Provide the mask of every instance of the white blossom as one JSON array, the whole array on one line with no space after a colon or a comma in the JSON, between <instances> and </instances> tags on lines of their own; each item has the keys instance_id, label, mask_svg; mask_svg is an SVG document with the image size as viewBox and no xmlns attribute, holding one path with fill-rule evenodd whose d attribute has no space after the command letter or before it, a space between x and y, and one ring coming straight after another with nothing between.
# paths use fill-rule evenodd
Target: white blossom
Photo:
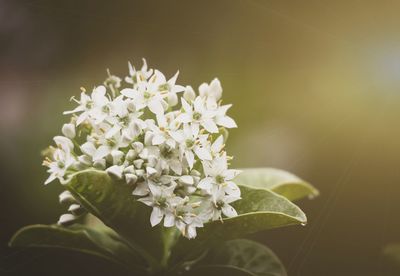
<instances>
[{"instance_id":1,"label":"white blossom","mask_svg":"<svg viewBox=\"0 0 400 276\"><path fill-rule=\"evenodd\" d=\"M128 62L128 76L122 79L109 73L103 85L96 86L89 95L83 88L79 100L72 98L77 104L75 108L63 113L71 116L70 121L62 126L62 136L53 137L56 147L50 147L46 158L43 163L48 169L49 176L45 183L58 179L63 184L72 173L91 168L104 171L113 179L117 180L116 185L126 182L134 199L152 208L148 223L153 226L161 224L165 227L176 227L187 239L195 238L197 234L196 230L207 222L237 215L231 203L240 199L240 189L233 181L239 171L228 168L230 158L224 150L226 129L237 127L236 123L227 113L231 105L221 105L222 89L219 79L212 80L210 84L202 83L196 93L191 86L177 85L178 72L168 79L160 71L149 68L144 59L143 66L138 70ZM60 197L60 201L73 203L68 210L73 214L63 214L58 223L65 225L73 223L78 219L83 207L76 203L70 193L64 192Z\"/></svg>"},{"instance_id":2,"label":"white blossom","mask_svg":"<svg viewBox=\"0 0 400 276\"><path fill-rule=\"evenodd\" d=\"M178 117L177 120L183 123L199 124L207 131L210 133L218 133L218 128L215 122L214 123L214 118L216 114L214 110L207 109L203 98L197 97L191 106L185 99L181 98L183 111Z\"/></svg>"}]
</instances>

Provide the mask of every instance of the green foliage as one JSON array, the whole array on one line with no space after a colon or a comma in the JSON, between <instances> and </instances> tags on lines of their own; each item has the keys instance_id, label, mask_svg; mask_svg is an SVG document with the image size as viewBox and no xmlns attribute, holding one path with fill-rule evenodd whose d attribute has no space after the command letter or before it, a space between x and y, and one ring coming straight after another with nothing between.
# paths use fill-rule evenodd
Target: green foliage
<instances>
[{"instance_id":1,"label":"green foliage","mask_svg":"<svg viewBox=\"0 0 400 276\"><path fill-rule=\"evenodd\" d=\"M305 215L300 208L285 198L271 191L264 189L255 189L243 186L241 187L242 199L233 204L239 215L231 218L225 218L221 221L215 221L208 223L202 228L198 229L198 235L195 240L191 241L182 237L176 246L173 253L173 261L190 259L195 257L210 244L214 244L224 240L234 239L242 236L260 231L291 225L302 225L306 224L307 220Z\"/></svg>"},{"instance_id":2,"label":"green foliage","mask_svg":"<svg viewBox=\"0 0 400 276\"><path fill-rule=\"evenodd\" d=\"M71 250L104 258L115 263L137 271L145 272L145 264L144 260L127 246L127 244L120 240L119 236L115 232L110 229L105 228L101 229L95 229L82 225L77 224L67 228L56 225L33 225L22 228L14 235L10 241L10 246L17 247L21 246L28 247L45 247Z\"/></svg>"},{"instance_id":3,"label":"green foliage","mask_svg":"<svg viewBox=\"0 0 400 276\"><path fill-rule=\"evenodd\" d=\"M235 183L241 186L245 186L258 188L262 188L266 189L271 190L283 196L292 201L301 199L305 197L312 198L319 195L318 190L308 183L296 176L286 171L281 170L272 168L251 168L247 169L242 169L242 173L238 175L235 179Z\"/></svg>"},{"instance_id":4,"label":"green foliage","mask_svg":"<svg viewBox=\"0 0 400 276\"><path fill-rule=\"evenodd\" d=\"M170 253L170 249L166 246L173 246L173 239L177 234L175 229L170 230L159 226L152 228L149 221L150 213L150 208L137 201L132 194L132 188L121 182L113 181L105 171L91 170L75 173L65 186L84 207L91 213L97 217L105 224L116 232L128 242L132 248L140 254L146 259L153 270L160 270L161 263L157 260L164 260Z\"/></svg>"},{"instance_id":5,"label":"green foliage","mask_svg":"<svg viewBox=\"0 0 400 276\"><path fill-rule=\"evenodd\" d=\"M48 226L40 225L26 227L17 232L10 242L10 246L53 247L74 250L102 257L131 269L140 274L163 274L174 275L179 272L188 275L213 275L224 273L231 275L284 276L286 272L277 257L265 246L248 240L234 240L245 235L274 228L292 225L305 225L307 218L300 208L290 201L319 193L311 185L288 173L272 169L247 169L236 181L240 186L243 198L233 204L239 215L234 217L208 223L202 228L198 228L198 236L192 240L185 239L175 228L165 228L161 226L151 227L149 220L150 208L139 202L131 194L133 187L114 180L105 172L91 169L74 174L64 185L84 208L106 225L99 227L95 225L74 225L67 227L52 225Z\"/></svg>"},{"instance_id":6,"label":"green foliage","mask_svg":"<svg viewBox=\"0 0 400 276\"><path fill-rule=\"evenodd\" d=\"M256 275L245 270L234 266L228 265L203 265L205 266L200 266L188 271L182 275L187 276L205 276L203 275L212 276L222 275L237 276L256 276Z\"/></svg>"},{"instance_id":7,"label":"green foliage","mask_svg":"<svg viewBox=\"0 0 400 276\"><path fill-rule=\"evenodd\" d=\"M213 265L227 265L244 270L252 275L263 276L288 276L283 265L276 255L267 247L259 243L250 240L242 239L237 239L225 242L220 246L212 248L203 262L203 263Z\"/></svg>"}]
</instances>

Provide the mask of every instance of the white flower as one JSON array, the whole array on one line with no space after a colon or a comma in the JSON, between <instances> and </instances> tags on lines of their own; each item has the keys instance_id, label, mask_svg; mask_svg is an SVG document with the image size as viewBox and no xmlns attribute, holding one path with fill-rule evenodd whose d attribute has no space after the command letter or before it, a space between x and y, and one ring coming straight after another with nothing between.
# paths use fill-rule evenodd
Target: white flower
<instances>
[{"instance_id":1,"label":"white flower","mask_svg":"<svg viewBox=\"0 0 400 276\"><path fill-rule=\"evenodd\" d=\"M237 126L234 120L230 117L226 115L227 110L233 105L224 105L219 107L218 107L215 113L215 120L216 124L222 126L226 128L236 128Z\"/></svg>"},{"instance_id":2,"label":"white flower","mask_svg":"<svg viewBox=\"0 0 400 276\"><path fill-rule=\"evenodd\" d=\"M125 77L125 81L130 84L135 84L139 81L147 80L153 73L153 69L148 69L148 67L145 59L141 59L143 60L143 64L140 70L136 70L134 66L129 62L128 61L129 72L129 76Z\"/></svg>"},{"instance_id":3,"label":"white flower","mask_svg":"<svg viewBox=\"0 0 400 276\"><path fill-rule=\"evenodd\" d=\"M64 184L72 173L91 168L107 172L112 179L126 182L129 191L136 200L151 207L150 224L154 226L163 223L164 227L176 227L186 238L196 238L198 228L208 221L231 217L237 214L231 203L240 199L240 190L233 180L239 171L230 169L228 165L229 158L224 150L224 138L228 129L236 126L234 120L228 116L227 112L231 105L221 105L222 88L218 79L214 79L210 84L201 84L197 95L191 86L182 86L176 83L178 72L169 80L158 70L149 69L145 60L139 71L129 63L129 73L123 84L120 78L109 73L104 85L96 86L89 96L83 91L79 100L73 99L77 104L76 108L63 114L72 114L71 122L62 126L63 136L54 137L55 147L50 147L48 156L43 163L48 167L49 176L45 183L58 179ZM73 213L61 216L59 223L67 225L75 222L83 208L74 201L69 211ZM63 194L64 201L71 196ZM181 101L181 106L175 107Z\"/></svg>"},{"instance_id":4,"label":"white flower","mask_svg":"<svg viewBox=\"0 0 400 276\"><path fill-rule=\"evenodd\" d=\"M210 99L215 102L217 102L222 96L222 87L219 80L216 78L212 80L210 84L204 83L199 86L199 93L201 97Z\"/></svg>"},{"instance_id":5,"label":"white flower","mask_svg":"<svg viewBox=\"0 0 400 276\"><path fill-rule=\"evenodd\" d=\"M156 185L149 183L149 188L151 193L148 197L137 199L140 201L149 206L153 207L153 209L150 218L150 222L152 226L154 226L160 223L166 213L168 209L168 200L173 196L173 192L175 188L174 184L168 187L169 186L162 186Z\"/></svg>"},{"instance_id":6,"label":"white flower","mask_svg":"<svg viewBox=\"0 0 400 276\"><path fill-rule=\"evenodd\" d=\"M65 176L68 169L72 166L73 166L76 161L76 160L71 154L69 151L64 151L63 149L57 148L59 149L55 149L51 159L48 159L43 162L43 165L47 166L49 168L47 171L50 175L45 182L46 185L56 179L63 180L64 180L64 176Z\"/></svg>"},{"instance_id":7,"label":"white flower","mask_svg":"<svg viewBox=\"0 0 400 276\"><path fill-rule=\"evenodd\" d=\"M188 198L175 197L169 200L170 210L165 214L164 225L165 227L169 227L176 226L186 237L190 239L195 238L197 234L196 232L196 228L203 227L203 223L204 219L197 215L195 213L192 206L188 202Z\"/></svg>"},{"instance_id":8,"label":"white flower","mask_svg":"<svg viewBox=\"0 0 400 276\"><path fill-rule=\"evenodd\" d=\"M120 133L121 132L117 132L112 136L111 137L107 136L101 137L97 139L97 143L101 145L96 149L95 155L94 153L93 158L95 160L96 160L107 157L107 155L111 154L116 151L119 151L119 149L124 147L128 145L127 144L126 141L124 141Z\"/></svg>"},{"instance_id":9,"label":"white flower","mask_svg":"<svg viewBox=\"0 0 400 276\"><path fill-rule=\"evenodd\" d=\"M135 103L136 107L140 110L147 107L149 108L149 110L155 114L159 114L164 112L164 106L167 107L168 105L163 98L159 91L153 91L148 89L148 83L144 82L140 82L137 89L126 88L121 90L121 94L129 98L132 98Z\"/></svg>"},{"instance_id":10,"label":"white flower","mask_svg":"<svg viewBox=\"0 0 400 276\"><path fill-rule=\"evenodd\" d=\"M239 197L233 196L225 194L224 190L218 187L214 187L211 198L211 201L210 208L207 210L210 217L214 220L222 219L222 214L228 217L232 217L237 216L236 210L229 204L241 198Z\"/></svg>"},{"instance_id":11,"label":"white flower","mask_svg":"<svg viewBox=\"0 0 400 276\"><path fill-rule=\"evenodd\" d=\"M207 161L203 162L203 167L206 177L199 181L198 187L205 190L210 194L214 189L214 187L218 187L229 195L240 198L240 190L237 186L232 180L241 172L237 170L228 169L227 161L227 157L225 153L220 156L215 158L211 161Z\"/></svg>"},{"instance_id":12,"label":"white flower","mask_svg":"<svg viewBox=\"0 0 400 276\"><path fill-rule=\"evenodd\" d=\"M175 84L179 73L178 71L172 78L167 81L164 75L164 74L157 70L156 69L153 75L149 80L147 84L148 84L148 89L151 91L157 91L161 94L162 94L164 98L166 98L171 94L175 94L179 92L183 92L185 89L183 86Z\"/></svg>"},{"instance_id":13,"label":"white flower","mask_svg":"<svg viewBox=\"0 0 400 276\"><path fill-rule=\"evenodd\" d=\"M182 157L184 155L188 164L190 169L192 169L195 162L195 155L201 160L211 160L212 158L210 153L206 147L208 135L200 135L199 126L198 124L183 124L183 131L171 133L171 136L178 142Z\"/></svg>"},{"instance_id":14,"label":"white flower","mask_svg":"<svg viewBox=\"0 0 400 276\"><path fill-rule=\"evenodd\" d=\"M163 114L156 114L157 124L154 123L154 121L148 121L148 127L149 131L152 135L152 139L151 144L156 145L167 144L170 148L175 148L176 143L172 136L174 136L178 129L180 125L178 121L172 116L166 116ZM168 115L173 115L172 113Z\"/></svg>"},{"instance_id":15,"label":"white flower","mask_svg":"<svg viewBox=\"0 0 400 276\"><path fill-rule=\"evenodd\" d=\"M182 103L183 113L178 116L177 120L183 123L190 123L199 124L210 133L218 133L218 128L216 124L213 119L216 116L215 111L207 109L204 101L201 97L197 97L191 106L185 99L181 99Z\"/></svg>"},{"instance_id":16,"label":"white flower","mask_svg":"<svg viewBox=\"0 0 400 276\"><path fill-rule=\"evenodd\" d=\"M81 93L81 99L78 101L73 99L80 105L73 110L64 112L66 114L77 113L82 112L78 117L75 124L80 125L84 121L92 117L96 123L102 122L106 117L109 111L107 104L109 103L109 99L105 96L106 92L106 88L103 86L99 86L94 88L90 97L84 92Z\"/></svg>"}]
</instances>

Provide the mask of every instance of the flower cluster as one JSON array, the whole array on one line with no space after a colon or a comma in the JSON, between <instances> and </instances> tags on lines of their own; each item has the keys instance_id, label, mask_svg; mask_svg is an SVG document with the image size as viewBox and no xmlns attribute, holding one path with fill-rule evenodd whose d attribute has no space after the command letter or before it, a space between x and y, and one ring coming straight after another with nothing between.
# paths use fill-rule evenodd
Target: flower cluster
<instances>
[{"instance_id":1,"label":"flower cluster","mask_svg":"<svg viewBox=\"0 0 400 276\"><path fill-rule=\"evenodd\" d=\"M227 129L236 127L234 120L225 114L232 105L221 105L222 88L218 79L212 80L210 84L204 83L200 85L197 94L191 86L176 85L178 73L168 80L160 71L148 68L145 59L142 66L139 70L129 64L129 75L123 80L110 74L104 84L96 87L88 94L83 88L79 99L72 98L77 104L74 110L63 112L71 115L71 121L62 127L63 136L53 137L57 147L50 147L50 153L44 162L50 175L45 184L57 179L65 181L71 173L90 168L106 171L111 176L132 185L133 195L141 202L152 208L150 222L152 226L162 223L166 227L176 226L186 238L194 238L198 227L209 221L238 215L230 203L240 199L240 190L232 180L239 172L228 168L230 158L224 150L224 143L227 133ZM75 215L67 214L59 220L62 222L72 219ZM69 209L73 212L79 210L80 205L75 203ZM60 197L62 201L72 197L67 193L63 193Z\"/></svg>"}]
</instances>

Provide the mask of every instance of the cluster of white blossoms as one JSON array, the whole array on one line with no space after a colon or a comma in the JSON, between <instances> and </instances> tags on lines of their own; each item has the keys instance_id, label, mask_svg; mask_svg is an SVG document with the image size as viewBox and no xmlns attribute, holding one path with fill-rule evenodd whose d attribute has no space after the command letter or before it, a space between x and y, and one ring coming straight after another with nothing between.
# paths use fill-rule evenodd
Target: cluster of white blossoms
<instances>
[{"instance_id":1,"label":"cluster of white blossoms","mask_svg":"<svg viewBox=\"0 0 400 276\"><path fill-rule=\"evenodd\" d=\"M132 194L141 202L152 208L150 222L153 227L161 223L166 227L176 226L186 238L194 238L198 227L209 221L238 215L230 203L240 199L240 188L232 181L239 171L228 168L230 158L224 150L224 143L227 133L227 129L236 127L236 122L226 114L231 105L221 105L222 88L218 79L212 80L210 84L204 83L200 85L197 94L191 86L176 85L178 73L168 80L160 71L148 69L145 59L143 65L139 71L129 63L129 75L123 80L110 74L104 84L96 87L89 94L83 89L79 99L72 98L77 104L76 108L63 114L71 114L71 121L62 127L63 136L53 137L57 147L51 147L50 153L44 162L50 175L45 184L57 179L63 182L73 173L90 168L106 171L111 176L132 185ZM61 202L71 197L66 191L60 196ZM73 213L81 207L76 202L69 209ZM69 219L67 214L61 222Z\"/></svg>"}]
</instances>

